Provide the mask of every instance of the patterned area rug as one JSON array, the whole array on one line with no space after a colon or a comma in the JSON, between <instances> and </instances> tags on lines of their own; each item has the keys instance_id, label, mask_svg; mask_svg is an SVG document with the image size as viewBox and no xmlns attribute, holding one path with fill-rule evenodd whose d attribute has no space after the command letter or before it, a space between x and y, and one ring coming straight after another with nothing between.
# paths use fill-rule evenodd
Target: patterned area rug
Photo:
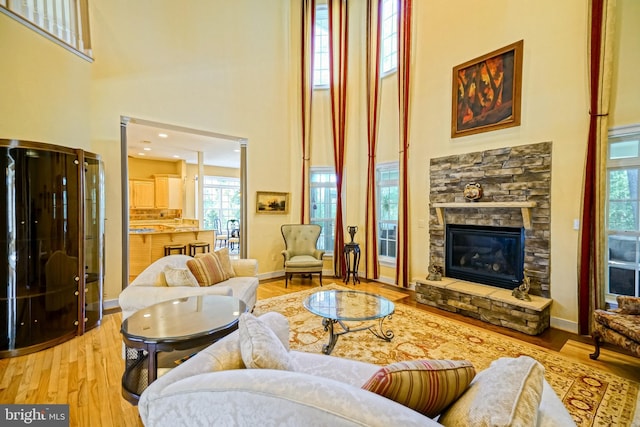
<instances>
[{"instance_id":1,"label":"patterned area rug","mask_svg":"<svg viewBox=\"0 0 640 427\"><path fill-rule=\"evenodd\" d=\"M401 304L396 304L394 315L383 323L383 330L391 329L395 335L391 342L382 341L367 330L341 335L331 355L359 360L381 365L409 359L463 359L471 361L478 371L487 368L492 361L501 357L531 356L540 362L546 369L545 377L560 397L579 426L624 426L637 425L633 420L638 397L639 384L608 373L602 372L548 350L503 336ZM345 289L335 283L325 286L258 301L253 313L257 315L270 311L277 311L288 317L291 327L291 348L300 351L320 353L328 337L322 326L321 318L310 313L302 305L303 300L311 293L321 289ZM348 325L353 328L358 327L358 322L352 322Z\"/></svg>"}]
</instances>

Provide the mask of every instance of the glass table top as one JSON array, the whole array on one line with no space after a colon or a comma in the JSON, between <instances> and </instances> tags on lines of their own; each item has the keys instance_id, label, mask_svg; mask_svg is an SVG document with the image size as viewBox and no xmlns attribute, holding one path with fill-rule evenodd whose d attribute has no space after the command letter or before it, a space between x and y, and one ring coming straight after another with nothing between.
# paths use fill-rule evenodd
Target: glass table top
<instances>
[{"instance_id":1,"label":"glass table top","mask_svg":"<svg viewBox=\"0 0 640 427\"><path fill-rule=\"evenodd\" d=\"M351 321L357 321L377 319L391 315L394 311L395 307L393 303L387 299L381 296L361 291L347 290L324 290L313 293L305 299L303 304L305 308L314 314L322 317L334 320Z\"/></svg>"},{"instance_id":2,"label":"glass table top","mask_svg":"<svg viewBox=\"0 0 640 427\"><path fill-rule=\"evenodd\" d=\"M123 321L121 330L124 335L131 339L141 339L147 341L168 342L187 339L212 333L229 327L237 323L240 315L246 311L246 306L244 302L234 297L218 295L205 295L180 298L152 305L138 311Z\"/></svg>"}]
</instances>

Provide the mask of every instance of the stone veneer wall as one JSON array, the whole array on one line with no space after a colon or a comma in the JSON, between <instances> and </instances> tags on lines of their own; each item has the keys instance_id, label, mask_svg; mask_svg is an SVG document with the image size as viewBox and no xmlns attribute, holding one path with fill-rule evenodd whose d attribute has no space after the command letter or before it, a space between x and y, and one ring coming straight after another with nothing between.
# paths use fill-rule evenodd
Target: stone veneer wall
<instances>
[{"instance_id":1,"label":"stone veneer wall","mask_svg":"<svg viewBox=\"0 0 640 427\"><path fill-rule=\"evenodd\" d=\"M534 201L538 204L531 211L531 229L525 230L525 270L532 279L530 293L548 298L550 293L550 212L551 160L552 142L533 144L430 159L430 202L467 202L462 193L465 185L471 182L479 182L483 188L483 198L476 202L480 207L483 202L507 202ZM445 208L445 224L471 224L491 226L522 227L523 223L520 209L510 208L499 208L463 209ZM444 266L445 244L445 226L438 223L435 208L430 207L430 263Z\"/></svg>"}]
</instances>

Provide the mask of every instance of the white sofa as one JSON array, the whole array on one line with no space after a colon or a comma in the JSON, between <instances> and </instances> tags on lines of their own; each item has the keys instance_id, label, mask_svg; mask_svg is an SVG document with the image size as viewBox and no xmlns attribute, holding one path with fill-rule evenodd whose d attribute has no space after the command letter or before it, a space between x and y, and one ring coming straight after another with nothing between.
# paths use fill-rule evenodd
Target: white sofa
<instances>
[{"instance_id":1,"label":"white sofa","mask_svg":"<svg viewBox=\"0 0 640 427\"><path fill-rule=\"evenodd\" d=\"M256 294L259 283L258 275L258 264L256 259L230 259L236 276L214 285L206 287L194 287L180 286L176 287L158 286L158 278L166 266L177 268L187 268L186 264L192 257L185 255L171 255L156 260L131 282L119 295L119 304L122 311L122 319L124 320L136 311L157 303L183 297L202 295L225 295L237 297L246 304L248 311L252 311L257 298Z\"/></svg>"},{"instance_id":2,"label":"white sofa","mask_svg":"<svg viewBox=\"0 0 640 427\"><path fill-rule=\"evenodd\" d=\"M382 396L360 388L381 366L319 354L289 351L293 370L246 369L242 358L239 330L208 347L155 381L142 394L138 405L141 418L145 426L257 426L389 426L393 425L410 426L440 425L437 421ZM537 426L569 426L574 424L565 407L547 382L543 380L542 395L537 414ZM289 328L287 319L278 313L267 313L259 318L271 328L288 350ZM483 381L493 383L489 367Z\"/></svg>"}]
</instances>

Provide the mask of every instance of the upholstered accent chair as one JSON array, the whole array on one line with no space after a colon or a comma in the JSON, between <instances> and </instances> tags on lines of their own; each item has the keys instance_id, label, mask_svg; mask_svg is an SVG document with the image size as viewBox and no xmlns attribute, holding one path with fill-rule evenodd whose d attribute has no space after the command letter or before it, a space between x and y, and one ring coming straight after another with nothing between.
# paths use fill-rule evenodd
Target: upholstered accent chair
<instances>
[{"instance_id":1,"label":"upholstered accent chair","mask_svg":"<svg viewBox=\"0 0 640 427\"><path fill-rule=\"evenodd\" d=\"M620 347L627 350L636 356L640 357L640 297L622 296L617 297L618 308L613 310L595 310L593 314L592 335L595 345L595 352L589 356L594 360L599 357L601 342L609 343Z\"/></svg>"},{"instance_id":2,"label":"upholstered accent chair","mask_svg":"<svg viewBox=\"0 0 640 427\"><path fill-rule=\"evenodd\" d=\"M281 252L284 258L285 283L285 287L288 287L288 282L293 274L313 274L318 273L320 278L320 284L322 287L322 279L323 259L324 251L317 248L317 242L322 230L321 226L316 224L286 224L281 226L281 231L285 244L285 249Z\"/></svg>"}]
</instances>

